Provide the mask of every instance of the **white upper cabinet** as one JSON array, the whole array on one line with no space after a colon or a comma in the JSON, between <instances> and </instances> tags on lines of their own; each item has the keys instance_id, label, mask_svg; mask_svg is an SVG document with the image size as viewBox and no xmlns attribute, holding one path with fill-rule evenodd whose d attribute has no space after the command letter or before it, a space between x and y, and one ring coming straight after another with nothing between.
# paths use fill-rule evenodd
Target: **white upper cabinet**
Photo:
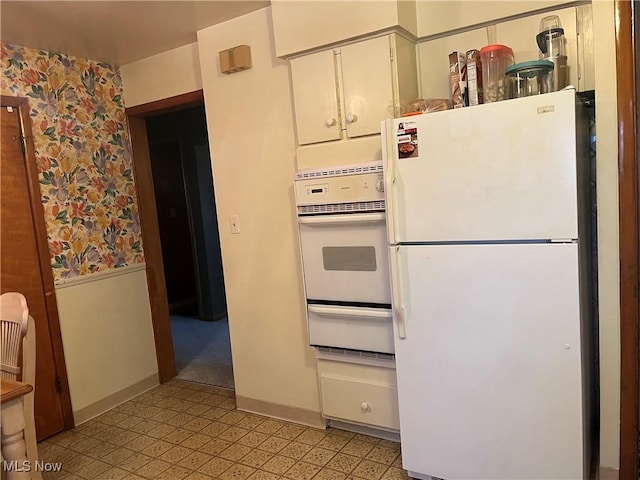
<instances>
[{"instance_id":1,"label":"white upper cabinet","mask_svg":"<svg viewBox=\"0 0 640 480\"><path fill-rule=\"evenodd\" d=\"M448 54L453 51L465 52L470 49L479 49L491 43L507 45L513 49L516 63L539 59L539 52L535 37L539 32L541 19L550 15L557 15L564 30L569 79L568 83L575 86L578 91L593 90L595 85L594 74L592 17L592 8L590 4L586 4L502 22L473 30L453 34L418 43L417 49L420 68L420 95L424 98L450 98L449 81Z\"/></svg>"},{"instance_id":2,"label":"white upper cabinet","mask_svg":"<svg viewBox=\"0 0 640 480\"><path fill-rule=\"evenodd\" d=\"M515 1L493 0L417 0L416 5L416 10L418 37L425 37L450 32L459 31L473 26L501 20L513 16L526 14L541 9L546 9L553 7L561 8L562 4L572 3L566 0L523 0Z\"/></svg>"},{"instance_id":3,"label":"white upper cabinet","mask_svg":"<svg viewBox=\"0 0 640 480\"><path fill-rule=\"evenodd\" d=\"M287 58L300 53L347 41L377 32L401 27L412 35L417 36L416 11L416 0L335 0L331 1L315 0L271 0L271 6L275 47L277 56Z\"/></svg>"},{"instance_id":4,"label":"white upper cabinet","mask_svg":"<svg viewBox=\"0 0 640 480\"><path fill-rule=\"evenodd\" d=\"M418 62L420 66L420 94L422 98L440 98L449 99L451 95L450 90L449 61L448 55L454 51L465 52L472 49L479 49L488 44L487 28L482 28L447 36L418 44Z\"/></svg>"},{"instance_id":5,"label":"white upper cabinet","mask_svg":"<svg viewBox=\"0 0 640 480\"><path fill-rule=\"evenodd\" d=\"M568 84L573 85L580 91L579 82L578 49L577 22L576 8L567 8L542 14L534 15L519 19L498 23L496 27L496 35L497 43L507 45L513 49L516 63L532 60L538 60L540 52L536 42L536 36L539 32L541 19L550 15L557 15L564 30L565 46L569 78Z\"/></svg>"},{"instance_id":6,"label":"white upper cabinet","mask_svg":"<svg viewBox=\"0 0 640 480\"><path fill-rule=\"evenodd\" d=\"M538 60L539 52L536 42L535 37L540 30L540 22L542 18L551 15L557 15L564 30L565 43L568 71L568 84L575 86L578 91L586 91L595 89L593 49L592 12L591 4L562 9L496 24L496 31L497 41L513 48L516 63L531 60Z\"/></svg>"},{"instance_id":7,"label":"white upper cabinet","mask_svg":"<svg viewBox=\"0 0 640 480\"><path fill-rule=\"evenodd\" d=\"M592 4L585 4L576 7L578 30L578 59L579 75L578 90L582 91L595 90L595 69L594 46L593 23L593 9Z\"/></svg>"},{"instance_id":8,"label":"white upper cabinet","mask_svg":"<svg viewBox=\"0 0 640 480\"><path fill-rule=\"evenodd\" d=\"M337 140L346 140L370 135L379 134L381 121L394 115L394 110L401 102L417 98L417 81L415 47L411 42L394 34L390 34L294 58L290 60L297 132L299 146Z\"/></svg>"},{"instance_id":9,"label":"white upper cabinet","mask_svg":"<svg viewBox=\"0 0 640 480\"><path fill-rule=\"evenodd\" d=\"M391 52L389 38L385 36L366 41L344 46L340 50L346 131L346 135L350 138L371 134L380 133L380 121L392 114L394 101L392 75Z\"/></svg>"},{"instance_id":10,"label":"white upper cabinet","mask_svg":"<svg viewBox=\"0 0 640 480\"><path fill-rule=\"evenodd\" d=\"M290 61L298 140L300 144L304 144L337 140L341 138L341 129L340 114L338 106L338 93L336 89L335 56L334 51L330 50L297 58Z\"/></svg>"}]
</instances>

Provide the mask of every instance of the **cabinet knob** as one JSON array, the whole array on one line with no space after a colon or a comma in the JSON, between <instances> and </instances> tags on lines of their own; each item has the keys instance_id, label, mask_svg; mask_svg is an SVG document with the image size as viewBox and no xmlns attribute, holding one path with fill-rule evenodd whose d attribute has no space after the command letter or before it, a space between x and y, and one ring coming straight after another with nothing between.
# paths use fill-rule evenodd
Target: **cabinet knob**
<instances>
[{"instance_id":1,"label":"cabinet knob","mask_svg":"<svg viewBox=\"0 0 640 480\"><path fill-rule=\"evenodd\" d=\"M332 127L336 125L336 123L337 123L335 118L330 118L325 121L325 125L328 127Z\"/></svg>"},{"instance_id":2,"label":"cabinet knob","mask_svg":"<svg viewBox=\"0 0 640 480\"><path fill-rule=\"evenodd\" d=\"M346 118L348 124L349 123L354 123L356 122L358 118L357 115L353 114L348 114Z\"/></svg>"},{"instance_id":3,"label":"cabinet knob","mask_svg":"<svg viewBox=\"0 0 640 480\"><path fill-rule=\"evenodd\" d=\"M361 410L362 412L366 412L370 411L370 405L366 402L362 402L361 405Z\"/></svg>"}]
</instances>

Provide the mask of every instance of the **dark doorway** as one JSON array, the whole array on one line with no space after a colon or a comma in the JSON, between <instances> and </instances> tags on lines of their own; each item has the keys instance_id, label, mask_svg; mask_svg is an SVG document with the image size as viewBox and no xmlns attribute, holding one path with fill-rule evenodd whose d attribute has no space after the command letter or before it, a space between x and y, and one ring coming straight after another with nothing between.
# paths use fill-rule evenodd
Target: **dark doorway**
<instances>
[{"instance_id":1,"label":"dark doorway","mask_svg":"<svg viewBox=\"0 0 640 480\"><path fill-rule=\"evenodd\" d=\"M217 320L226 316L226 304L216 211L204 107L198 107L147 118L147 129L165 274L170 311L209 320Z\"/></svg>"},{"instance_id":2,"label":"dark doorway","mask_svg":"<svg viewBox=\"0 0 640 480\"><path fill-rule=\"evenodd\" d=\"M162 249L166 284L170 313L181 313L198 317L200 313L199 283L196 279L197 259L194 255L192 229L186 195L179 140L173 139L154 141L150 140L149 146Z\"/></svg>"},{"instance_id":3,"label":"dark doorway","mask_svg":"<svg viewBox=\"0 0 640 480\"><path fill-rule=\"evenodd\" d=\"M208 137L204 107L199 106L146 118L146 126L165 279L177 373L181 379L233 388L233 381L224 284L214 193L214 185L208 146Z\"/></svg>"}]
</instances>

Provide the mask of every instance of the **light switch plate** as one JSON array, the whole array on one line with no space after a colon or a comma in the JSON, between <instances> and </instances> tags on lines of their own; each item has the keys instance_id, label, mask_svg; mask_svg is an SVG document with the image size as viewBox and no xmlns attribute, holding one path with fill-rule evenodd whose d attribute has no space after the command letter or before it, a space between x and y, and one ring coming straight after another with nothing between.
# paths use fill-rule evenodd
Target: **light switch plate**
<instances>
[{"instance_id":1,"label":"light switch plate","mask_svg":"<svg viewBox=\"0 0 640 480\"><path fill-rule=\"evenodd\" d=\"M229 216L231 232L233 234L240 234L239 216L236 214Z\"/></svg>"}]
</instances>

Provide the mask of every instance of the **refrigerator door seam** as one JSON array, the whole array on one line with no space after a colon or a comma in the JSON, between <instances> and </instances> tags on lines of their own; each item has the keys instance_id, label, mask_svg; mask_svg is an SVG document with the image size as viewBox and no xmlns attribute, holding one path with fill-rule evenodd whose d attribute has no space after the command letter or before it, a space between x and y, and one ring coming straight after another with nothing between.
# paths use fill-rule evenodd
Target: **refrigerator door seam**
<instances>
[{"instance_id":1,"label":"refrigerator door seam","mask_svg":"<svg viewBox=\"0 0 640 480\"><path fill-rule=\"evenodd\" d=\"M578 243L578 239L564 238L560 238L556 239L535 239L487 240L450 240L448 241L442 240L411 242L399 242L395 245L408 246L418 246L441 245L512 245L537 244L564 243Z\"/></svg>"}]
</instances>

